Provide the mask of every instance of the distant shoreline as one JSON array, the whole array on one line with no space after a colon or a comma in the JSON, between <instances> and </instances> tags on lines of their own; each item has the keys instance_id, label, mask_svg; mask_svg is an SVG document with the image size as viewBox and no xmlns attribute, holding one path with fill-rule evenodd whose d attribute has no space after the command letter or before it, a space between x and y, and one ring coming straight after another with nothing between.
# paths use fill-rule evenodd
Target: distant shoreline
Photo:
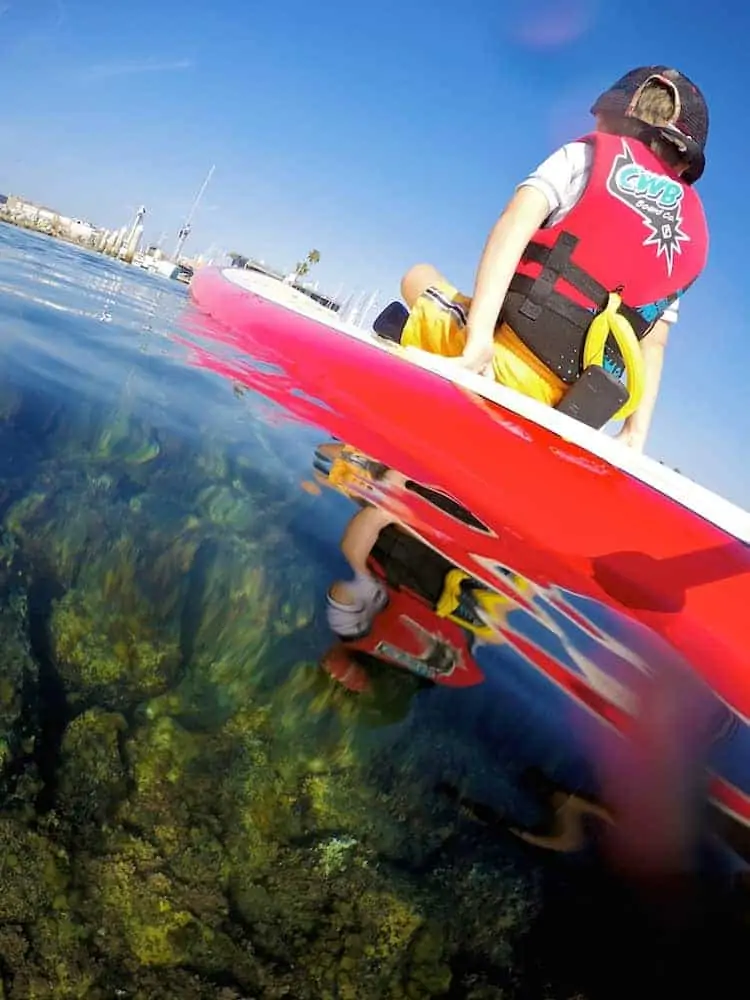
<instances>
[{"instance_id":1,"label":"distant shoreline","mask_svg":"<svg viewBox=\"0 0 750 1000\"><path fill-rule=\"evenodd\" d=\"M305 315L326 322L330 325L336 322L337 312L317 302L302 290L284 282L251 269L231 268L222 268L226 280L237 287Z\"/></svg>"}]
</instances>

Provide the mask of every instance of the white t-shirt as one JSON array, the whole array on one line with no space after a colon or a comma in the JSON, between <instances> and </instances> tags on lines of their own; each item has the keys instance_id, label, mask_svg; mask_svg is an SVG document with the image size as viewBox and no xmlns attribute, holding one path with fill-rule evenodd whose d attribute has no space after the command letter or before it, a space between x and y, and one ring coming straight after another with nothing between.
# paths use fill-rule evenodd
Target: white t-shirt
<instances>
[{"instance_id":1,"label":"white t-shirt","mask_svg":"<svg viewBox=\"0 0 750 1000\"><path fill-rule=\"evenodd\" d=\"M549 214L544 225L552 225L560 222L576 204L582 195L587 183L593 163L593 146L587 142L578 141L564 145L544 161L519 187L532 186L546 196L549 206ZM661 319L670 324L677 323L680 300L676 300L662 315Z\"/></svg>"}]
</instances>

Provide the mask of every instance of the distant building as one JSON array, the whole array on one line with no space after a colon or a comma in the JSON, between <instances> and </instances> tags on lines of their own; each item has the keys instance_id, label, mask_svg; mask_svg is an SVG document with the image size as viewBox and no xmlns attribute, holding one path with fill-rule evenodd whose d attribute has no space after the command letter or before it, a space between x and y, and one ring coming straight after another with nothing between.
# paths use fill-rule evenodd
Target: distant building
<instances>
[{"instance_id":1,"label":"distant building","mask_svg":"<svg viewBox=\"0 0 750 1000\"><path fill-rule=\"evenodd\" d=\"M238 254L228 254L231 263L230 266L236 268L251 270L281 281L285 276L285 272L274 268L261 261Z\"/></svg>"},{"instance_id":2,"label":"distant building","mask_svg":"<svg viewBox=\"0 0 750 1000\"><path fill-rule=\"evenodd\" d=\"M86 221L78 219L71 219L68 228L68 234L70 238L80 242L89 242L93 240L98 230L90 223Z\"/></svg>"},{"instance_id":3,"label":"distant building","mask_svg":"<svg viewBox=\"0 0 750 1000\"><path fill-rule=\"evenodd\" d=\"M60 237L69 239L78 243L90 245L99 231L90 223L84 220L72 218L61 214L52 208L32 202L16 195L11 195L0 198L0 208L4 218L13 223L31 228Z\"/></svg>"}]
</instances>

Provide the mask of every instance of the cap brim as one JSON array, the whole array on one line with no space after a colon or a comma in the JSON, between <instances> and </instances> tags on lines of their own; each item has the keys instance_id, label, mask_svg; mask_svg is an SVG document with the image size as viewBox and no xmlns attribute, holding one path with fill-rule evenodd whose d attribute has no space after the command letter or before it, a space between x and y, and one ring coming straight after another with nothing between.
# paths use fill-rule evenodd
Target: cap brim
<instances>
[{"instance_id":1,"label":"cap brim","mask_svg":"<svg viewBox=\"0 0 750 1000\"><path fill-rule=\"evenodd\" d=\"M682 177L687 183L692 184L699 180L702 176L704 172L706 163L705 155L700 153L691 159L690 167L684 173Z\"/></svg>"}]
</instances>

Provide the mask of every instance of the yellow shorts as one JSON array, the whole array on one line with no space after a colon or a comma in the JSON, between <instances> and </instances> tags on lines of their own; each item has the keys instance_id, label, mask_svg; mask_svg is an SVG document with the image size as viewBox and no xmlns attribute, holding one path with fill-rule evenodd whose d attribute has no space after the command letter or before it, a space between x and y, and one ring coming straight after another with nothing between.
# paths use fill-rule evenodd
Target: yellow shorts
<instances>
[{"instance_id":1,"label":"yellow shorts","mask_svg":"<svg viewBox=\"0 0 750 1000\"><path fill-rule=\"evenodd\" d=\"M426 289L416 302L411 311L401 337L401 344L448 357L455 357L462 354L466 340L465 325L471 301L446 282ZM540 362L504 322L495 332L493 368L495 380L504 385L550 406L556 406L568 388L556 375Z\"/></svg>"}]
</instances>

